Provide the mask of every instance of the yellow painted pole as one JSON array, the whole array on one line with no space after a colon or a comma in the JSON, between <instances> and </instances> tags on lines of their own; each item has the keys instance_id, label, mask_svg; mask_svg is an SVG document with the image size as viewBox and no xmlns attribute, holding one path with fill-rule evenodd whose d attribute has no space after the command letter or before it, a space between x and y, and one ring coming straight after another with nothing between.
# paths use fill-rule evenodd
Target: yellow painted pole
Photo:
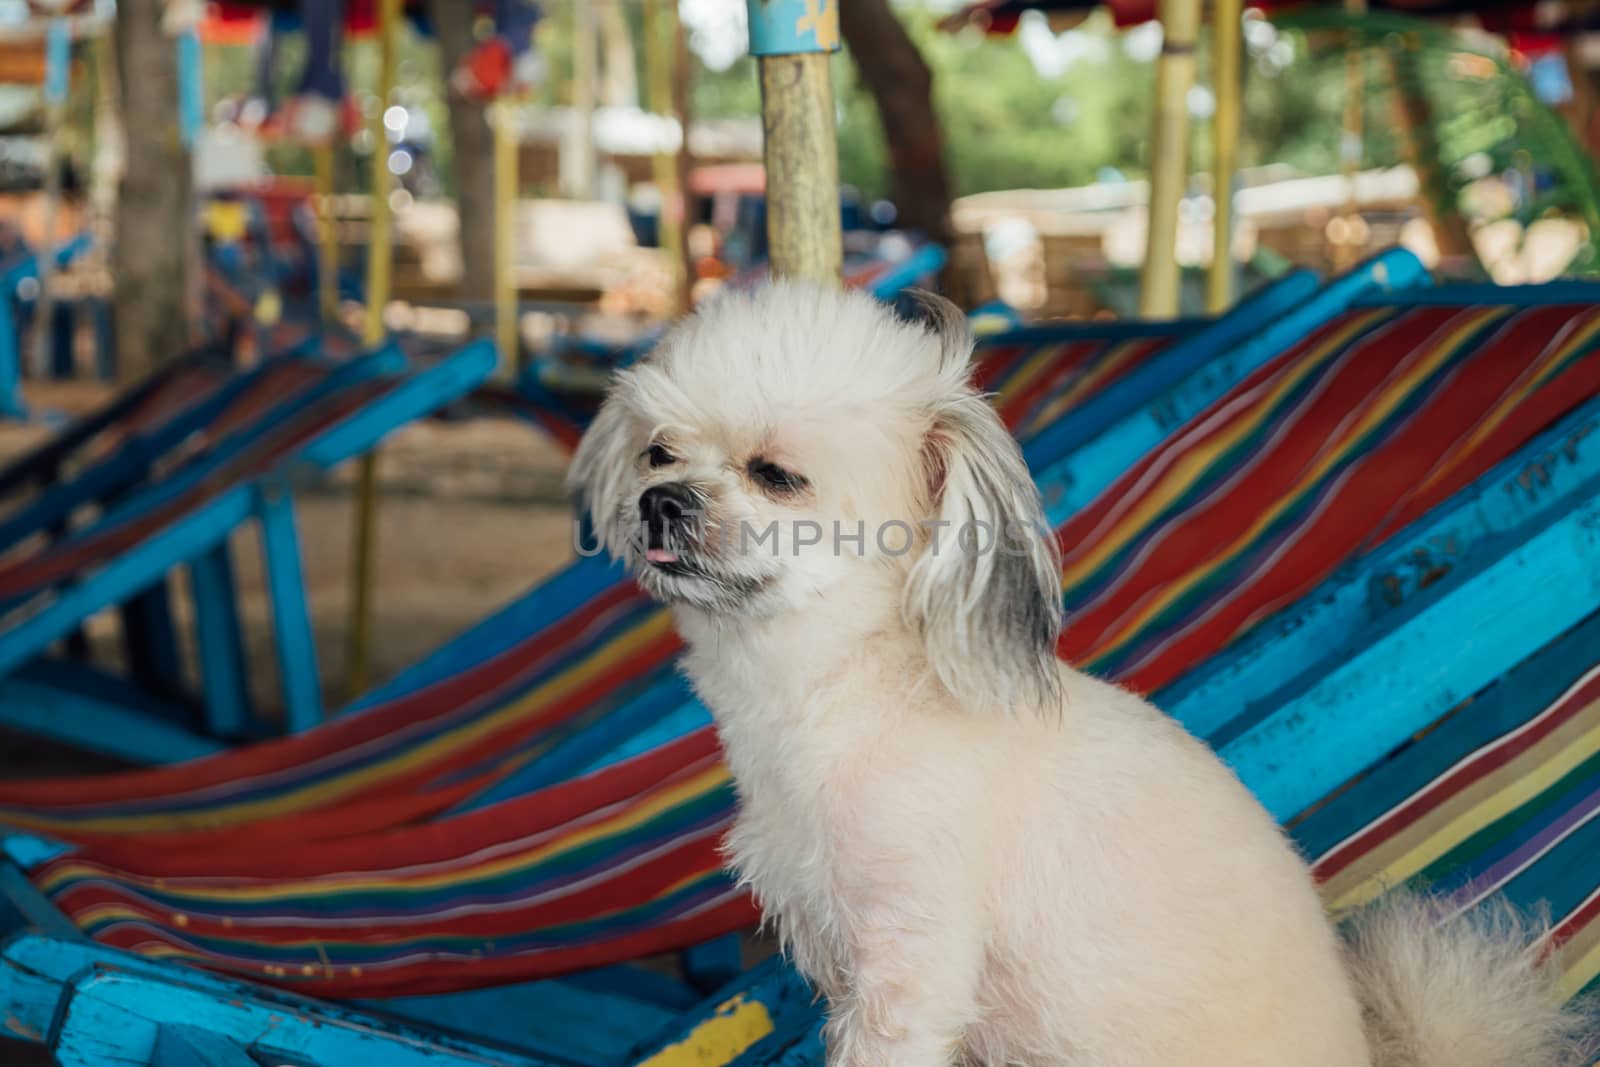
<instances>
[{"instance_id":1,"label":"yellow painted pole","mask_svg":"<svg viewBox=\"0 0 1600 1067\"><path fill-rule=\"evenodd\" d=\"M751 52L758 57L762 94L769 247L772 274L840 284L842 272L842 244L835 115L828 56L840 46L837 0L748 0Z\"/></svg>"},{"instance_id":2,"label":"yellow painted pole","mask_svg":"<svg viewBox=\"0 0 1600 1067\"><path fill-rule=\"evenodd\" d=\"M319 311L324 324L335 323L338 313L338 282L339 256L337 222L334 211L335 179L335 162L334 147L332 141L322 141L312 145L317 203L318 238L317 265L319 288Z\"/></svg>"},{"instance_id":3,"label":"yellow painted pole","mask_svg":"<svg viewBox=\"0 0 1600 1067\"><path fill-rule=\"evenodd\" d=\"M385 336L384 313L392 287L392 217L389 200L392 182L388 165L387 138L384 117L395 84L396 42L401 11L400 0L378 0L378 29L380 53L377 107L372 121L374 150L371 215L368 253L367 302L362 341L370 347L381 343ZM360 460L353 541L348 664L348 689L352 698L369 688L376 554L376 475L377 453L375 448Z\"/></svg>"},{"instance_id":4,"label":"yellow painted pole","mask_svg":"<svg viewBox=\"0 0 1600 1067\"><path fill-rule=\"evenodd\" d=\"M686 310L688 282L683 244L686 216L678 157L687 151L687 118L676 106L675 78L678 74L674 64L678 32L676 0L646 0L645 18L648 106L654 114L676 118L683 135L678 152L658 151L652 158L652 176L661 198L658 243L671 274L673 311Z\"/></svg>"},{"instance_id":5,"label":"yellow painted pole","mask_svg":"<svg viewBox=\"0 0 1600 1067\"><path fill-rule=\"evenodd\" d=\"M515 105L510 99L500 99L494 104L491 114L496 230L494 249L494 286L497 342L503 373L521 369L517 307L517 288L514 265L514 251L518 172L518 140Z\"/></svg>"},{"instance_id":6,"label":"yellow painted pole","mask_svg":"<svg viewBox=\"0 0 1600 1067\"><path fill-rule=\"evenodd\" d=\"M1151 141L1152 159L1149 192L1147 244L1141 278L1140 313L1143 317L1168 318L1178 315L1180 271L1176 256L1176 239L1179 209L1187 180L1189 120L1188 95L1195 82L1195 48L1200 19L1200 0L1160 0L1159 11L1164 37L1157 63L1154 114Z\"/></svg>"},{"instance_id":7,"label":"yellow painted pole","mask_svg":"<svg viewBox=\"0 0 1600 1067\"><path fill-rule=\"evenodd\" d=\"M1238 168L1239 142L1242 120L1242 0L1215 0L1213 11L1215 113L1213 131L1213 199L1215 204L1212 259L1208 276L1207 307L1213 314L1225 311L1233 302L1235 266L1233 259L1234 209L1234 183Z\"/></svg>"}]
</instances>

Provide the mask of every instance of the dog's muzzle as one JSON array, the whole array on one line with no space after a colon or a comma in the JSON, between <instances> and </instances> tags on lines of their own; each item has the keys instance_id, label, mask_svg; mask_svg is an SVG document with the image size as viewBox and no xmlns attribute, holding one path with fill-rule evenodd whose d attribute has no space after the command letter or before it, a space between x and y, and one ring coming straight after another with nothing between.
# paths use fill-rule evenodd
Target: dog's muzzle
<instances>
[{"instance_id":1,"label":"dog's muzzle","mask_svg":"<svg viewBox=\"0 0 1600 1067\"><path fill-rule=\"evenodd\" d=\"M699 502L692 490L680 483L667 483L649 488L639 497L639 508L647 561L658 565L669 566L680 564L680 552L696 539L700 518Z\"/></svg>"}]
</instances>

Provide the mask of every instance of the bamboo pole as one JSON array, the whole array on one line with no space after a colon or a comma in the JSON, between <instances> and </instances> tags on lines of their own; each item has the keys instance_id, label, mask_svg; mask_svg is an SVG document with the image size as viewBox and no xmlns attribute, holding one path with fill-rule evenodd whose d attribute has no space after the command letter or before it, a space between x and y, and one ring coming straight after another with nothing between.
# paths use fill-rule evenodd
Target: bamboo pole
<instances>
[{"instance_id":1,"label":"bamboo pole","mask_svg":"<svg viewBox=\"0 0 1600 1067\"><path fill-rule=\"evenodd\" d=\"M1234 217L1233 204L1243 106L1242 51L1242 0L1215 0L1213 12L1215 109L1213 147L1213 253L1208 278L1207 306L1211 312L1219 314L1227 309L1233 301L1235 278L1233 254Z\"/></svg>"},{"instance_id":2,"label":"bamboo pole","mask_svg":"<svg viewBox=\"0 0 1600 1067\"><path fill-rule=\"evenodd\" d=\"M396 39L400 17L400 0L378 0L379 73L377 94L380 101L373 118L374 154L365 320L362 339L367 346L378 346L385 337L384 314L392 284L392 216L389 200L392 182L388 166L387 137L384 116L394 86L396 70ZM353 698L369 686L376 556L376 448L360 459L353 541L348 664L348 691Z\"/></svg>"},{"instance_id":3,"label":"bamboo pole","mask_svg":"<svg viewBox=\"0 0 1600 1067\"><path fill-rule=\"evenodd\" d=\"M645 19L648 107L655 114L675 118L682 134L677 152L660 150L652 158L652 176L661 198L658 244L671 272L672 304L675 312L687 309L689 279L684 245L687 218L679 157L687 153L687 117L678 108L676 83L681 74L677 67L677 46L680 30L675 0L646 0Z\"/></svg>"},{"instance_id":4,"label":"bamboo pole","mask_svg":"<svg viewBox=\"0 0 1600 1067\"><path fill-rule=\"evenodd\" d=\"M47 373L51 361L49 351L53 330L56 263L57 232L62 197L63 129L70 85L71 29L67 18L51 19L47 29L46 48L45 120L46 168L44 192L44 231L37 257L37 282L39 287L33 336L33 369L41 375Z\"/></svg>"},{"instance_id":5,"label":"bamboo pole","mask_svg":"<svg viewBox=\"0 0 1600 1067\"><path fill-rule=\"evenodd\" d=\"M595 194L596 153L593 138L599 68L599 48L600 15L593 0L575 4L573 55L573 111L576 119L569 139L563 147L561 165L561 183L567 196L577 199L592 199Z\"/></svg>"},{"instance_id":6,"label":"bamboo pole","mask_svg":"<svg viewBox=\"0 0 1600 1067\"><path fill-rule=\"evenodd\" d=\"M336 321L338 313L338 284L339 254L337 224L334 208L334 199L336 183L334 146L331 140L319 142L312 146L317 204L316 214L318 225L317 266L320 316L325 325L330 325Z\"/></svg>"},{"instance_id":7,"label":"bamboo pole","mask_svg":"<svg viewBox=\"0 0 1600 1067\"><path fill-rule=\"evenodd\" d=\"M840 47L837 0L748 0L751 52L758 57L761 81L767 197L767 220L772 274L840 284L842 273L842 244L834 102L829 74L829 54Z\"/></svg>"},{"instance_id":8,"label":"bamboo pole","mask_svg":"<svg viewBox=\"0 0 1600 1067\"><path fill-rule=\"evenodd\" d=\"M1187 179L1189 119L1187 98L1195 80L1195 47L1200 18L1200 0L1160 0L1159 10L1163 34L1162 50L1157 62L1154 117L1151 141L1152 155L1146 252L1141 275L1140 314L1145 317L1165 318L1178 315L1180 270L1176 258L1176 238L1179 210Z\"/></svg>"},{"instance_id":9,"label":"bamboo pole","mask_svg":"<svg viewBox=\"0 0 1600 1067\"><path fill-rule=\"evenodd\" d=\"M495 101L490 115L493 140L493 170L496 228L494 248L494 289L497 343L503 372L520 370L520 351L517 310L517 288L514 269L514 250L518 173L518 142L515 105L509 98Z\"/></svg>"}]
</instances>

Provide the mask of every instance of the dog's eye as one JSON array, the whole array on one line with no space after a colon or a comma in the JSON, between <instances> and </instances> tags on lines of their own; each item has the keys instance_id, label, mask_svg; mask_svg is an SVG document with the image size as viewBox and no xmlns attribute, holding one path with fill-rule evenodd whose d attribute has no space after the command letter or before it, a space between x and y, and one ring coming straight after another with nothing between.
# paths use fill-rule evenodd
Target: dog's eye
<instances>
[{"instance_id":1,"label":"dog's eye","mask_svg":"<svg viewBox=\"0 0 1600 1067\"><path fill-rule=\"evenodd\" d=\"M804 477L765 460L752 460L748 467L748 473L754 480L772 490L781 493L791 493L805 488L809 483Z\"/></svg>"},{"instance_id":2,"label":"dog's eye","mask_svg":"<svg viewBox=\"0 0 1600 1067\"><path fill-rule=\"evenodd\" d=\"M652 444L646 452L649 464L653 469L669 465L675 462L676 457L661 444Z\"/></svg>"}]
</instances>

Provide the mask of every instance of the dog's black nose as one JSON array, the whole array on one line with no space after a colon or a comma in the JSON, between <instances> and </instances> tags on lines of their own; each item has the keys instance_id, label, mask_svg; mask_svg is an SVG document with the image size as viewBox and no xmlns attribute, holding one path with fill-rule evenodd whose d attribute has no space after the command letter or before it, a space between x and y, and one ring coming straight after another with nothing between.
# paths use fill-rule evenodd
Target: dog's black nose
<instances>
[{"instance_id":1,"label":"dog's black nose","mask_svg":"<svg viewBox=\"0 0 1600 1067\"><path fill-rule=\"evenodd\" d=\"M639 498L640 517L646 529L647 545L653 548L662 547L669 531L683 533L697 507L697 501L692 491L682 483L667 483L649 488Z\"/></svg>"}]
</instances>

